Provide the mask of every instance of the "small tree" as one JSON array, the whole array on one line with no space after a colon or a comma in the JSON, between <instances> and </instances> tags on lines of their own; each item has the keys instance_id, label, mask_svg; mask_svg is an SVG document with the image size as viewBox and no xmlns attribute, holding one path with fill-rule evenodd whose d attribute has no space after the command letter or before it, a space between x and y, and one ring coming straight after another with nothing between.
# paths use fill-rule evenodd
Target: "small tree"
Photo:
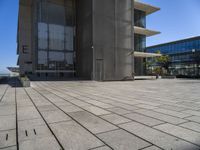
<instances>
[{"instance_id":1,"label":"small tree","mask_svg":"<svg viewBox=\"0 0 200 150\"><path fill-rule=\"evenodd\" d=\"M163 72L162 71L163 69L167 71L168 74L169 72L170 59L168 55L163 55L159 57L156 57L155 61L158 66L160 67L161 73L162 75ZM160 51L157 51L158 54L160 54Z\"/></svg>"},{"instance_id":2,"label":"small tree","mask_svg":"<svg viewBox=\"0 0 200 150\"><path fill-rule=\"evenodd\" d=\"M144 61L144 66L146 67L147 71L149 71L148 75L149 73L152 74L152 72L151 68L155 63L155 59L151 58L152 59L146 59L145 63Z\"/></svg>"},{"instance_id":3,"label":"small tree","mask_svg":"<svg viewBox=\"0 0 200 150\"><path fill-rule=\"evenodd\" d=\"M192 57L197 66L197 74L195 75L199 76L200 72L199 72L200 58L200 51L195 51Z\"/></svg>"}]
</instances>

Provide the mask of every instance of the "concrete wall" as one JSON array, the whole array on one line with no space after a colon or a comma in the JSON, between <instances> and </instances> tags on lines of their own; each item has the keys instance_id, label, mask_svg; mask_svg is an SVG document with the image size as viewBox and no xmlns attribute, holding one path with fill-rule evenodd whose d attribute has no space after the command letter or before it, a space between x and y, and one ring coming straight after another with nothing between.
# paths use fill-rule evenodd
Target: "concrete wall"
<instances>
[{"instance_id":1,"label":"concrete wall","mask_svg":"<svg viewBox=\"0 0 200 150\"><path fill-rule=\"evenodd\" d=\"M26 72L32 72L32 35L32 11L31 2L30 0L26 1L21 0L20 3L20 7L18 17L19 17L18 30L18 42L19 56L20 74L24 74Z\"/></svg>"},{"instance_id":2,"label":"concrete wall","mask_svg":"<svg viewBox=\"0 0 200 150\"><path fill-rule=\"evenodd\" d=\"M94 78L92 79L99 80L122 80L126 78L132 78L133 66L133 56L128 54L133 50L133 35L132 29L133 25L132 18L133 18L132 9L133 7L132 0L93 0L93 33L94 53L95 51L94 58Z\"/></svg>"},{"instance_id":3,"label":"concrete wall","mask_svg":"<svg viewBox=\"0 0 200 150\"><path fill-rule=\"evenodd\" d=\"M92 28L93 30L92 21L92 0L77 0L76 3L77 14L76 15L76 28L77 26L76 35L77 40L76 43L76 60L77 64L76 66L77 76L82 78L91 79L92 79L93 65L93 52L92 45L93 47L92 34Z\"/></svg>"}]
</instances>

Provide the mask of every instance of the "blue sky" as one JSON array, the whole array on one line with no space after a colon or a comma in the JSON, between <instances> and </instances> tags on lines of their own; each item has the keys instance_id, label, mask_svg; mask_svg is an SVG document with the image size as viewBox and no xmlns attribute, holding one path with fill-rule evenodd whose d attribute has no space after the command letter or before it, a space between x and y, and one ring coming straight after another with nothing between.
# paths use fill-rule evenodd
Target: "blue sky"
<instances>
[{"instance_id":1,"label":"blue sky","mask_svg":"<svg viewBox=\"0 0 200 150\"><path fill-rule=\"evenodd\" d=\"M149 46L162 43L185 38L196 36L200 36L200 0L141 0L141 1L160 7L162 11L149 15L147 18L147 28L157 30L162 32L162 34L151 37L147 39L147 46ZM18 6L18 0L0 0L0 72L5 71L7 66L16 66L17 59L16 50L16 40L17 28Z\"/></svg>"},{"instance_id":2,"label":"blue sky","mask_svg":"<svg viewBox=\"0 0 200 150\"><path fill-rule=\"evenodd\" d=\"M148 16L147 19L147 28L157 30L162 32L160 33L162 34L147 38L147 46L149 46L166 42L182 39L191 37L196 36L200 36L200 0L140 0L146 3L148 3L161 8L161 10L155 13Z\"/></svg>"},{"instance_id":3,"label":"blue sky","mask_svg":"<svg viewBox=\"0 0 200 150\"><path fill-rule=\"evenodd\" d=\"M0 73L3 72L5 72L7 66L16 66L17 57L16 52L16 42L17 26L18 8L18 0L0 0Z\"/></svg>"}]
</instances>

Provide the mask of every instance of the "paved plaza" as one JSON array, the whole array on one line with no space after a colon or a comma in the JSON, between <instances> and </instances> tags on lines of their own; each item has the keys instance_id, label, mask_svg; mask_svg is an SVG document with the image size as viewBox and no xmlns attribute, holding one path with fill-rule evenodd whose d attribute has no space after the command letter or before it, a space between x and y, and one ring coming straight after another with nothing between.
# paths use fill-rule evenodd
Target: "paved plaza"
<instances>
[{"instance_id":1,"label":"paved plaza","mask_svg":"<svg viewBox=\"0 0 200 150\"><path fill-rule=\"evenodd\" d=\"M30 88L14 87L15 83L0 85L0 150L34 150L112 150L162 150L200 150L200 81L196 80L173 80L157 80L139 81L117 82L74 81L60 81L32 82Z\"/></svg>"}]
</instances>

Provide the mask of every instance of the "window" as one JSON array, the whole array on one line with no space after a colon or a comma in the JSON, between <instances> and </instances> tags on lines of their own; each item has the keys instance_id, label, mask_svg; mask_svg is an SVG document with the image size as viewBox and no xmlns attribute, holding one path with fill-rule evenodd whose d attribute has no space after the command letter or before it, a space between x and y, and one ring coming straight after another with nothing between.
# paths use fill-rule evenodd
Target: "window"
<instances>
[{"instance_id":1,"label":"window","mask_svg":"<svg viewBox=\"0 0 200 150\"><path fill-rule=\"evenodd\" d=\"M37 39L38 43L37 48L38 46L37 58L38 62L37 63L37 68L40 70L46 69L67 70L69 65L74 66L74 39L75 33L74 35L75 24L74 20L75 16L75 9L73 5L74 0L65 0L64 4L58 3L60 2L43 1L39 1L38 6L38 22L37 26L38 30L38 35Z\"/></svg>"}]
</instances>

